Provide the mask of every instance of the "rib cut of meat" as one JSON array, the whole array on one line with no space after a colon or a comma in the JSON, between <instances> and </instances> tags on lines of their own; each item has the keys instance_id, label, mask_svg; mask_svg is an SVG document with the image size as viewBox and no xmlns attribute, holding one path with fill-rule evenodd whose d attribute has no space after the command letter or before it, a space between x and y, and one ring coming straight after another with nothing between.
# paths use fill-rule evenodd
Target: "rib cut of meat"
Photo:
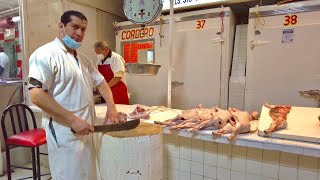
<instances>
[{"instance_id":1,"label":"rib cut of meat","mask_svg":"<svg viewBox=\"0 0 320 180\"><path fill-rule=\"evenodd\" d=\"M270 126L267 130L263 131L267 134L268 134L276 130L286 128L287 126L287 114L290 113L291 107L291 105L271 105L267 103L265 103L264 106L270 109L269 111L269 115L272 119L272 122Z\"/></svg>"}]
</instances>

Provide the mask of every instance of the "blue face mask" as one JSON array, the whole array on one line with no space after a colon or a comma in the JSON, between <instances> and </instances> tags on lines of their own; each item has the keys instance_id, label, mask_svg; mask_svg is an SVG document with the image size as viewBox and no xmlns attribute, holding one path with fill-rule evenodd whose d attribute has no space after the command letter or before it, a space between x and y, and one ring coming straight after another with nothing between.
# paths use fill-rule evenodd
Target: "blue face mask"
<instances>
[{"instance_id":1,"label":"blue face mask","mask_svg":"<svg viewBox=\"0 0 320 180\"><path fill-rule=\"evenodd\" d=\"M81 46L81 42L78 42L74 40L68 35L65 33L65 35L62 39L66 45L67 46L72 49L76 49L80 47Z\"/></svg>"}]
</instances>

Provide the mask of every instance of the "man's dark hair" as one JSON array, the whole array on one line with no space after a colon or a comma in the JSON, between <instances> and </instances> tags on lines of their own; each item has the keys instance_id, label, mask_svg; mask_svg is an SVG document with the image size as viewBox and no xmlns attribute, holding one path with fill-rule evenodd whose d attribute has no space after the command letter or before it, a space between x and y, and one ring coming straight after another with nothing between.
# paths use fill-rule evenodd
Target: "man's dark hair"
<instances>
[{"instance_id":1,"label":"man's dark hair","mask_svg":"<svg viewBox=\"0 0 320 180\"><path fill-rule=\"evenodd\" d=\"M72 10L68 10L70 11L65 11L61 17L61 20L60 20L64 25L64 26L71 21L71 16L75 16L81 19L82 20L88 21L87 20L86 16L82 13L78 11Z\"/></svg>"}]
</instances>

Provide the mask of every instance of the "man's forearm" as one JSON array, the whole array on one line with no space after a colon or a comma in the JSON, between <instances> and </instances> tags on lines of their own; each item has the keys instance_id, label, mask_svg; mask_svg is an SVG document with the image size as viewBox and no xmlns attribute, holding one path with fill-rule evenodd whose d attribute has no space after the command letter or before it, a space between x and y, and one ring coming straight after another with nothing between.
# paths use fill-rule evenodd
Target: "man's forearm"
<instances>
[{"instance_id":1,"label":"man's forearm","mask_svg":"<svg viewBox=\"0 0 320 180\"><path fill-rule=\"evenodd\" d=\"M44 111L55 118L58 122L68 125L70 128L73 121L76 117L73 113L67 110L61 106L46 92L41 88L34 88L30 90L30 94L32 103L36 105Z\"/></svg>"},{"instance_id":2,"label":"man's forearm","mask_svg":"<svg viewBox=\"0 0 320 180\"><path fill-rule=\"evenodd\" d=\"M113 77L108 83L109 87L112 87L117 84L117 83L121 81L121 77Z\"/></svg>"},{"instance_id":3,"label":"man's forearm","mask_svg":"<svg viewBox=\"0 0 320 180\"><path fill-rule=\"evenodd\" d=\"M102 97L105 99L107 106L113 106L114 104L114 102L112 92L109 86L106 82L107 81L103 81L98 87L97 85L97 88L99 91Z\"/></svg>"}]
</instances>

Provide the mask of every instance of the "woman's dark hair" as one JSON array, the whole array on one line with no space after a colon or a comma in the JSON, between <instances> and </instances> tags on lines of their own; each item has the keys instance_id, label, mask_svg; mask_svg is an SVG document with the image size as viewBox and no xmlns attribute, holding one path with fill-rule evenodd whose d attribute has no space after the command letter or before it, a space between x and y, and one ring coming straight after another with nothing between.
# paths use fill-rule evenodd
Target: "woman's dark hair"
<instances>
[{"instance_id":1,"label":"woman's dark hair","mask_svg":"<svg viewBox=\"0 0 320 180\"><path fill-rule=\"evenodd\" d=\"M81 19L82 20L88 21L87 20L86 16L82 13L78 11L72 10L68 10L70 11L65 11L61 17L61 20L60 20L64 25L64 26L71 21L71 16L75 16Z\"/></svg>"}]
</instances>

